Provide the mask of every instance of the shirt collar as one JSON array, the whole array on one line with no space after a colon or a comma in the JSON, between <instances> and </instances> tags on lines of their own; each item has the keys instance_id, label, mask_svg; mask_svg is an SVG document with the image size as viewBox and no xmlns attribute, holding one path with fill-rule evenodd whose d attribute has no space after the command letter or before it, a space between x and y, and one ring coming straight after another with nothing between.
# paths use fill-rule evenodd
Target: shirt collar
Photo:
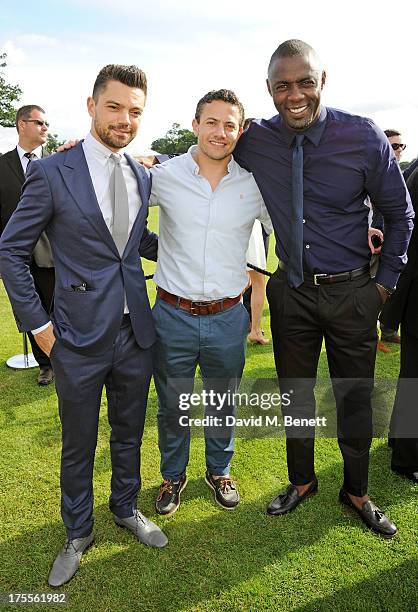
<instances>
[{"instance_id":1,"label":"shirt collar","mask_svg":"<svg viewBox=\"0 0 418 612\"><path fill-rule=\"evenodd\" d=\"M327 111L326 107L322 106L318 120L309 128L306 131L297 133L303 134L314 146L318 146L326 125ZM296 135L295 131L290 130L284 125L280 115L278 115L272 118L271 122L276 125L286 143L287 143L289 147L292 146Z\"/></svg>"},{"instance_id":2,"label":"shirt collar","mask_svg":"<svg viewBox=\"0 0 418 612\"><path fill-rule=\"evenodd\" d=\"M114 152L101 143L89 132L86 136L83 142L83 145L89 153L102 163L108 161L110 157ZM118 153L122 157L124 153L124 149L120 149Z\"/></svg>"},{"instance_id":3,"label":"shirt collar","mask_svg":"<svg viewBox=\"0 0 418 612\"><path fill-rule=\"evenodd\" d=\"M35 149L30 152L35 155L36 155L37 159L42 157L42 145L41 145ZM17 150L19 157L20 161L23 157L28 151L24 150L18 143L17 146Z\"/></svg>"},{"instance_id":4,"label":"shirt collar","mask_svg":"<svg viewBox=\"0 0 418 612\"><path fill-rule=\"evenodd\" d=\"M200 169L194 158L193 154L197 151L197 145L191 145L188 150L186 156L187 163L193 174L198 175L200 170ZM228 174L231 174L236 168L237 163L231 155L231 159L227 166Z\"/></svg>"}]
</instances>

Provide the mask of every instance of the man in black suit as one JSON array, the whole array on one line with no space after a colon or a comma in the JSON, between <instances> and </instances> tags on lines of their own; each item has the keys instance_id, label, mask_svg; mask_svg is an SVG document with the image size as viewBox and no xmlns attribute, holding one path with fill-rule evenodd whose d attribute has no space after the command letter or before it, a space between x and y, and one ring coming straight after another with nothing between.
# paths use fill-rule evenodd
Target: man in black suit
<instances>
[{"instance_id":1,"label":"man in black suit","mask_svg":"<svg viewBox=\"0 0 418 612\"><path fill-rule=\"evenodd\" d=\"M32 160L43 156L42 146L47 141L48 125L45 119L45 112L39 105L27 105L18 109L16 117L16 126L19 138L17 147L1 156L0 163L0 234L1 234L17 206L21 196L21 192L28 167ZM48 240L44 233L37 244L30 265L30 269L35 282L35 286L45 310L49 312L52 304L55 278L52 256ZM49 385L53 380L54 376L49 357L42 350L35 341L33 335L29 331L28 335L31 343L33 354L39 365L38 385Z\"/></svg>"},{"instance_id":2,"label":"man in black suit","mask_svg":"<svg viewBox=\"0 0 418 612\"><path fill-rule=\"evenodd\" d=\"M389 432L389 443L392 448L392 459L391 466L393 471L413 481L418 484L418 413L417 406L418 384L418 233L418 224L416 221L408 250L408 262L399 279L396 291L387 303L380 316L380 320L387 326L394 329L401 323L401 348L400 371L396 395ZM407 184L416 214L418 208L418 168L408 177Z\"/></svg>"}]
</instances>

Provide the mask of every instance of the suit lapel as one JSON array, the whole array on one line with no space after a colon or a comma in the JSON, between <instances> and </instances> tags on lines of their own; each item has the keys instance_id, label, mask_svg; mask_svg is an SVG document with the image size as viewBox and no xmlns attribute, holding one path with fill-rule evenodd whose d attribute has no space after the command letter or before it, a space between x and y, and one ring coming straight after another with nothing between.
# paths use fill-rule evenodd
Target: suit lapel
<instances>
[{"instance_id":1,"label":"suit lapel","mask_svg":"<svg viewBox=\"0 0 418 612\"><path fill-rule=\"evenodd\" d=\"M16 148L8 155L7 161L10 167L13 172L17 177L22 184L24 183L25 177L20 159Z\"/></svg>"},{"instance_id":2,"label":"suit lapel","mask_svg":"<svg viewBox=\"0 0 418 612\"><path fill-rule=\"evenodd\" d=\"M60 169L64 181L73 198L83 214L89 221L93 228L116 255L119 255L117 248L106 224L98 203L89 171L82 147L81 142L75 147L67 151L62 165Z\"/></svg>"},{"instance_id":3,"label":"suit lapel","mask_svg":"<svg viewBox=\"0 0 418 612\"><path fill-rule=\"evenodd\" d=\"M130 166L136 177L138 185L138 189L141 201L141 204L137 215L131 230L125 250L126 253L136 239L138 246L139 246L138 240L142 237L137 235L139 227L144 227L148 211L149 190L148 183L148 178L146 174L135 160L128 155L124 154Z\"/></svg>"}]
</instances>

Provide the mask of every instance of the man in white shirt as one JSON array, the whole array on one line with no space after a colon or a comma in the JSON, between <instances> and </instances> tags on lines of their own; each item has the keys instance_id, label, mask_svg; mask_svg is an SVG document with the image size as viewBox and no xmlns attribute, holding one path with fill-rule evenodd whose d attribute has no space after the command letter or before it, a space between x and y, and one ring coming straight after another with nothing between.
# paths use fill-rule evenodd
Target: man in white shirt
<instances>
[{"instance_id":1,"label":"man in white shirt","mask_svg":"<svg viewBox=\"0 0 418 612\"><path fill-rule=\"evenodd\" d=\"M135 507L140 486L140 449L152 364L152 349L155 333L140 257L156 260L158 239L146 227L150 182L147 172L126 155L120 154L136 135L146 100L147 84L145 74L135 66L108 65L100 71L87 105L91 120L91 130L84 141L71 150L31 163L21 200L0 241L0 264L5 286L23 330L32 330L39 345L51 358L55 374L62 432L61 489L61 512L68 538L55 560L48 579L50 586L59 586L71 579L78 567L82 553L93 543L93 468L102 391L105 386L108 402L108 417L111 429L110 445L112 466L111 494L109 504L116 525L129 529L145 545L161 548L167 544L167 537ZM37 295L26 262L43 229L48 234L55 262L56 285L52 324Z\"/></svg>"},{"instance_id":2,"label":"man in white shirt","mask_svg":"<svg viewBox=\"0 0 418 612\"><path fill-rule=\"evenodd\" d=\"M39 105L25 105L18 109L16 116L16 127L18 134L18 143L16 148L4 154L0 160L0 234L1 234L18 204L27 171L32 161L43 157L43 146L47 140L49 123L46 121L45 112ZM50 246L45 234L42 234L35 248L30 264L31 273L34 279L36 290L46 311L51 310L54 288L54 269ZM52 383L54 376L49 357L43 352L34 339L30 331L28 334L34 356L39 366L39 371L37 381L39 385L44 386Z\"/></svg>"},{"instance_id":3,"label":"man in white shirt","mask_svg":"<svg viewBox=\"0 0 418 612\"><path fill-rule=\"evenodd\" d=\"M244 123L244 109L235 94L227 89L207 93L198 103L193 126L198 142L185 154L153 167L151 202L160 206L160 228L158 261L154 280L159 288L153 312L157 338L154 348L154 378L159 399L158 422L163 482L156 503L158 514L169 515L179 508L181 492L187 484L186 469L189 457L190 429L179 406L179 398L192 393L196 369L199 365L205 389L226 397L236 390L244 369L248 316L240 298L247 284L246 253L255 218L265 221L269 219L257 186L251 174L237 164L231 157ZM206 482L212 488L216 502L225 509L233 509L240 500L235 482L229 477L234 445L234 428L225 426L225 417L234 413L234 403L228 397L222 407L218 401L211 401L205 407L205 415L223 419L220 425L205 427L206 457Z\"/></svg>"}]
</instances>

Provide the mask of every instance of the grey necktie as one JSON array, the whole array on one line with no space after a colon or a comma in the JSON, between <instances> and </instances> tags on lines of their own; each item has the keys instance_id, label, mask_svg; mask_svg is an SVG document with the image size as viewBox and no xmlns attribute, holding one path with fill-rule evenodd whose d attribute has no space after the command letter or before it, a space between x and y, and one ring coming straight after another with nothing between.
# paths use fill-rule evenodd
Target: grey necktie
<instances>
[{"instance_id":1,"label":"grey necktie","mask_svg":"<svg viewBox=\"0 0 418 612\"><path fill-rule=\"evenodd\" d=\"M31 162L32 161L38 157L33 153L30 153L28 152L23 155L28 159L28 162L26 166L25 175L27 174L29 166Z\"/></svg>"},{"instance_id":2,"label":"grey necktie","mask_svg":"<svg viewBox=\"0 0 418 612\"><path fill-rule=\"evenodd\" d=\"M119 253L121 257L124 250L128 239L129 219L129 212L128 195L125 181L121 165L121 156L117 154L111 154L110 159L114 166L110 179L110 191L113 217L112 236L117 247Z\"/></svg>"}]
</instances>

